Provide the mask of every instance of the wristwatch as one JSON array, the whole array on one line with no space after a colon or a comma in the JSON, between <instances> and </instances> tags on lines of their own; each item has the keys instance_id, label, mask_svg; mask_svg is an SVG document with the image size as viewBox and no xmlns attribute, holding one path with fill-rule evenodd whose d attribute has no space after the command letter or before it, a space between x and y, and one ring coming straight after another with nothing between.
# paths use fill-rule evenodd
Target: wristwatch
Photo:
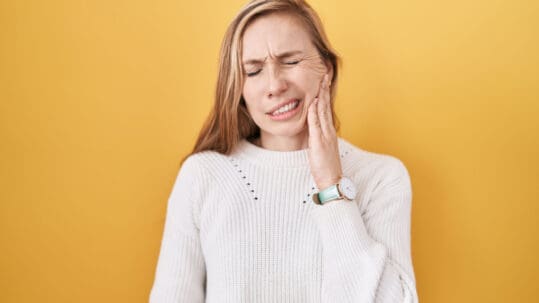
<instances>
[{"instance_id":1,"label":"wristwatch","mask_svg":"<svg viewBox=\"0 0 539 303\"><path fill-rule=\"evenodd\" d=\"M344 199L348 201L352 201L356 197L357 193L356 187L352 180L346 177L342 177L337 184L335 184L316 193L312 197L312 199L315 204L322 205L333 200Z\"/></svg>"}]
</instances>

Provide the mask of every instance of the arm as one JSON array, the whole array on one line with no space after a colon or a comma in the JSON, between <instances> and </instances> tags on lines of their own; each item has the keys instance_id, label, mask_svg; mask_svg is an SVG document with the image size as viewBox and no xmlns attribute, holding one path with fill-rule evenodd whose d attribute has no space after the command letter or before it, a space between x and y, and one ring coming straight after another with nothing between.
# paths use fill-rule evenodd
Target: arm
<instances>
[{"instance_id":1,"label":"arm","mask_svg":"<svg viewBox=\"0 0 539 303\"><path fill-rule=\"evenodd\" d=\"M395 158L389 158L388 165L383 166L386 172L378 184L372 191L371 196L362 214L356 201L333 201L314 209L312 215L319 229L324 251L323 263L324 267L323 296L329 302L371 303L378 302L418 302L410 250L411 184L408 173L404 165Z\"/></svg>"},{"instance_id":2,"label":"arm","mask_svg":"<svg viewBox=\"0 0 539 303\"><path fill-rule=\"evenodd\" d=\"M204 302L205 294L205 280L206 276L205 265L201 248L198 228L196 222L196 212L200 199L199 190L204 179L201 175L201 171L196 164L196 160L191 157L184 162L177 177L168 201L166 217L160 252L156 269L154 283L149 298L150 303Z\"/></svg>"}]
</instances>

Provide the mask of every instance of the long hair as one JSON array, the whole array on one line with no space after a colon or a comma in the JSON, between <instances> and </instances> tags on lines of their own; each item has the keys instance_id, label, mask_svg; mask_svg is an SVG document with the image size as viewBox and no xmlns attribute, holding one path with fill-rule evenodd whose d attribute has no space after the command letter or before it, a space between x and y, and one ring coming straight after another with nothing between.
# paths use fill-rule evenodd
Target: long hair
<instances>
[{"instance_id":1,"label":"long hair","mask_svg":"<svg viewBox=\"0 0 539 303\"><path fill-rule=\"evenodd\" d=\"M332 84L330 90L331 100L334 100L338 77L338 67L340 59L332 48L326 35L321 21L316 12L303 0L253 0L243 7L230 24L223 39L220 51L218 76L216 86L214 106L200 132L194 148L190 154L211 150L224 154L229 154L243 137L249 139L260 135L260 130L248 113L242 94L244 75L243 67L241 63L242 55L242 42L243 34L247 26L258 17L274 13L287 13L296 17L304 26L323 61L332 65L333 69L333 79L329 79ZM333 102L331 102L331 110L335 128L339 130L339 122L334 111Z\"/></svg>"}]
</instances>

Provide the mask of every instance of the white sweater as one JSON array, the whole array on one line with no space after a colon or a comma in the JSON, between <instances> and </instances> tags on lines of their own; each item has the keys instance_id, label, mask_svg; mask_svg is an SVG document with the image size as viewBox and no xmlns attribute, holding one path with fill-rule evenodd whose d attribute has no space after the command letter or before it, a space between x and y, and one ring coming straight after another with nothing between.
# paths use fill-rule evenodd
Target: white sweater
<instances>
[{"instance_id":1,"label":"white sweater","mask_svg":"<svg viewBox=\"0 0 539 303\"><path fill-rule=\"evenodd\" d=\"M323 205L315 205L311 199L312 194L318 191L309 170L307 149L287 152L270 151L243 140L230 156L208 151L192 155L183 163L169 198L163 237L153 286L149 297L150 303L166 303L231 302L235 303L278 302L418 302L410 249L411 185L407 169L398 158L365 151L339 137L339 148L344 175L350 177L357 185L358 195L354 201L337 200Z\"/></svg>"}]
</instances>

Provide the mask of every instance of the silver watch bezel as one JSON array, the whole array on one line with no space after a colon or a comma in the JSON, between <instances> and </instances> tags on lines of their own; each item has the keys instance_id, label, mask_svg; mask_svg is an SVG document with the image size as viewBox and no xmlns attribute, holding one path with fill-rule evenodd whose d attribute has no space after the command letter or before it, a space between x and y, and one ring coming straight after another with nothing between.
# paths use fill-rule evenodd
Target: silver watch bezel
<instances>
[{"instance_id":1,"label":"silver watch bezel","mask_svg":"<svg viewBox=\"0 0 539 303\"><path fill-rule=\"evenodd\" d=\"M342 177L337 186L339 193L344 199L349 200L349 201L354 200L357 195L357 191L356 186L350 178L346 177Z\"/></svg>"}]
</instances>

